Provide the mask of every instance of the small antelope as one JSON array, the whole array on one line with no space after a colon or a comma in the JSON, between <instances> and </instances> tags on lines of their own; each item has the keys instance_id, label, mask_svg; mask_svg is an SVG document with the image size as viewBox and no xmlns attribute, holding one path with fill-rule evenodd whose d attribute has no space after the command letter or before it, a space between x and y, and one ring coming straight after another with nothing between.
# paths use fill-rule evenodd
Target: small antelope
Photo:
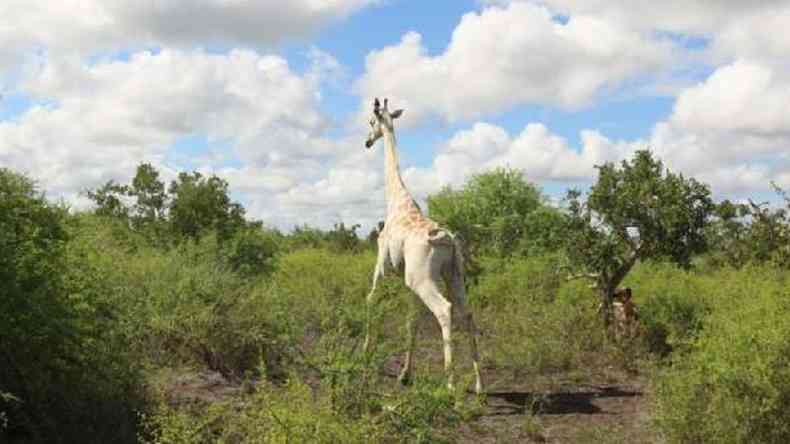
<instances>
[{"instance_id":1,"label":"small antelope","mask_svg":"<svg viewBox=\"0 0 790 444\"><path fill-rule=\"evenodd\" d=\"M615 334L618 339L625 337L632 338L636 336L638 332L639 315L638 310L632 299L632 292L630 286L625 288L617 289L614 293L613 309L615 325Z\"/></svg>"}]
</instances>

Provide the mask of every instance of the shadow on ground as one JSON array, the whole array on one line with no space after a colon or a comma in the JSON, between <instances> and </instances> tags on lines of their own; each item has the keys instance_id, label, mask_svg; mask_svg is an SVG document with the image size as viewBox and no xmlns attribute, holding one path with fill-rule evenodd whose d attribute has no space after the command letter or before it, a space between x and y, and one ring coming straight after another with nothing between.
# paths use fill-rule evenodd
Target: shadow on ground
<instances>
[{"instance_id":1,"label":"shadow on ground","mask_svg":"<svg viewBox=\"0 0 790 444\"><path fill-rule=\"evenodd\" d=\"M638 391L623 390L620 386L601 386L592 390L573 392L545 393L517 392L513 391L507 392L491 392L487 394L489 407L488 416L513 415L521 415L527 413L546 415L584 414L608 414L593 401L609 398L624 398L641 397L642 393Z\"/></svg>"}]
</instances>

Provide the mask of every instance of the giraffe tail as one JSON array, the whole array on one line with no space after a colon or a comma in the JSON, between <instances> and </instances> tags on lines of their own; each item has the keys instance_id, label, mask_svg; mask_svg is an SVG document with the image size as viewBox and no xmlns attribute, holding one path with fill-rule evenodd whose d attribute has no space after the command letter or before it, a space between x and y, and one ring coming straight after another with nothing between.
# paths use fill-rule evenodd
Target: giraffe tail
<instances>
[{"instance_id":1,"label":"giraffe tail","mask_svg":"<svg viewBox=\"0 0 790 444\"><path fill-rule=\"evenodd\" d=\"M440 228L436 228L438 229L433 229L428 232L428 242L433 245L452 245L455 237L448 231Z\"/></svg>"},{"instance_id":2,"label":"giraffe tail","mask_svg":"<svg viewBox=\"0 0 790 444\"><path fill-rule=\"evenodd\" d=\"M457 235L452 237L453 245L454 259L454 263L453 272L463 283L465 278L464 274L465 264L465 260L463 252L464 250L464 244L461 238Z\"/></svg>"}]
</instances>

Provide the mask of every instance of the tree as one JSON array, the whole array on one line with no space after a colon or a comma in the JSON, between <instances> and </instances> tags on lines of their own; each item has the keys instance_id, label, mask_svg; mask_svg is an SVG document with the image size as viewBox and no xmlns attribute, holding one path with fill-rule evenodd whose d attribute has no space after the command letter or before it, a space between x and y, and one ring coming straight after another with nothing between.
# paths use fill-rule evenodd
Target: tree
<instances>
[{"instance_id":1,"label":"tree","mask_svg":"<svg viewBox=\"0 0 790 444\"><path fill-rule=\"evenodd\" d=\"M125 219L129 217L129 207L124 203L123 196L127 196L127 187L116 183L112 179L100 187L94 190L88 190L86 193L88 198L94 202L96 206L96 215Z\"/></svg>"},{"instance_id":2,"label":"tree","mask_svg":"<svg viewBox=\"0 0 790 444\"><path fill-rule=\"evenodd\" d=\"M165 184L160 179L160 173L151 164L143 163L137 167L135 176L129 185L122 185L110 181L100 188L86 192L88 196L97 205L96 214L127 220L131 227L146 234L158 242L163 240L162 235L170 235L176 238L186 238L197 239L208 230L215 230L221 240L226 240L243 228L256 226L260 229L260 224L248 224L245 219L245 211L241 204L232 201L229 195L228 182L214 175L206 177L198 172L187 173L182 171L165 192Z\"/></svg>"},{"instance_id":3,"label":"tree","mask_svg":"<svg viewBox=\"0 0 790 444\"><path fill-rule=\"evenodd\" d=\"M86 280L76 279L73 269L75 257L69 228L74 222L65 208L48 203L31 180L6 169L0 168L0 442L65 442L83 439L102 441L99 436L119 436L120 418L133 422L132 400L123 398L133 386L134 378L130 363L111 351L121 347L116 334L108 332L106 326L95 316L97 305L81 291Z\"/></svg>"},{"instance_id":4,"label":"tree","mask_svg":"<svg viewBox=\"0 0 790 444\"><path fill-rule=\"evenodd\" d=\"M545 216L553 212L550 217L559 216L559 212L548 208L540 190L534 185L526 181L518 170L501 168L474 176L459 190L446 187L436 194L428 196L428 211L432 218L461 236L473 252L506 256L510 255L519 250L527 232L536 237L546 234L528 226L530 222L540 222L529 217L537 210L542 209L541 215ZM551 228L550 223L543 228Z\"/></svg>"},{"instance_id":5,"label":"tree","mask_svg":"<svg viewBox=\"0 0 790 444\"><path fill-rule=\"evenodd\" d=\"M770 261L779 266L786 267L790 265L790 199L782 189L772 183L773 190L783 199L784 207L773 208L766 202L758 204L750 200L747 213L751 219L746 236L746 240L752 260L760 262Z\"/></svg>"},{"instance_id":6,"label":"tree","mask_svg":"<svg viewBox=\"0 0 790 444\"><path fill-rule=\"evenodd\" d=\"M618 166L611 162L599 167L598 181L591 188L586 202L582 201L580 191L574 190L568 191L568 229L566 252L573 273L571 277L589 278L601 296L605 325L610 323L613 293L638 260L664 259L689 268L692 255L704 251L706 245L705 228L714 209L707 186L693 179L672 173L647 150L636 151L632 161L624 161Z\"/></svg>"},{"instance_id":7,"label":"tree","mask_svg":"<svg viewBox=\"0 0 790 444\"><path fill-rule=\"evenodd\" d=\"M755 248L749 243L750 226L747 219L750 213L749 205L734 203L727 199L715 205L712 218L706 230L706 234L708 249L708 261L715 266L727 265L736 267L740 267L751 261L755 255Z\"/></svg>"},{"instance_id":8,"label":"tree","mask_svg":"<svg viewBox=\"0 0 790 444\"><path fill-rule=\"evenodd\" d=\"M371 248L375 250L377 247L380 234L384 227L384 221L379 221L376 226L372 228L366 238L367 247Z\"/></svg>"},{"instance_id":9,"label":"tree","mask_svg":"<svg viewBox=\"0 0 790 444\"><path fill-rule=\"evenodd\" d=\"M340 222L341 223L335 223L333 229L326 232L324 236L331 249L341 252L357 252L362 248L363 244L356 231L360 226L359 224L352 224L350 227L346 227L344 223Z\"/></svg>"},{"instance_id":10,"label":"tree","mask_svg":"<svg viewBox=\"0 0 790 444\"><path fill-rule=\"evenodd\" d=\"M138 166L130 187L127 187L127 194L135 198L133 222L138 226L143 226L153 224L160 221L164 218L167 200L164 183L159 180L159 173L150 163L143 163Z\"/></svg>"},{"instance_id":11,"label":"tree","mask_svg":"<svg viewBox=\"0 0 790 444\"><path fill-rule=\"evenodd\" d=\"M159 180L159 173L150 163L143 163L137 166L135 175L130 185L121 185L111 180L95 190L89 190L86 194L96 205L96 214L118 218L128 219L131 226L137 229L148 229L162 222L165 218L168 199L163 182Z\"/></svg>"},{"instance_id":12,"label":"tree","mask_svg":"<svg viewBox=\"0 0 790 444\"><path fill-rule=\"evenodd\" d=\"M356 231L361 226L358 224L353 224L349 227L342 222L334 224L332 230L324 230L304 224L295 226L291 234L286 237L286 242L290 249L309 248L327 248L337 253L348 252L358 252L363 249L367 244L361 239Z\"/></svg>"},{"instance_id":13,"label":"tree","mask_svg":"<svg viewBox=\"0 0 790 444\"><path fill-rule=\"evenodd\" d=\"M172 181L168 190L171 200L169 206L169 221L173 231L178 235L194 239L199 238L202 233L208 230L215 230L221 240L227 239L246 225L244 208L239 203L231 201L228 191L228 182L214 175L207 177L198 172L189 173L183 172L178 175L177 180Z\"/></svg>"},{"instance_id":14,"label":"tree","mask_svg":"<svg viewBox=\"0 0 790 444\"><path fill-rule=\"evenodd\" d=\"M5 169L0 170L0 393L9 392L0 397L0 413L9 410L10 423L28 431L34 430L45 415L38 411L45 398L46 382L54 377L48 366L56 367L57 372L63 371L63 366L55 365L64 358L75 358L69 349L74 329L71 312L66 297L63 277L65 245L68 237L65 225L66 213L63 209L50 206L29 179ZM17 408L8 401L19 399ZM0 428L0 442L4 431Z\"/></svg>"}]
</instances>

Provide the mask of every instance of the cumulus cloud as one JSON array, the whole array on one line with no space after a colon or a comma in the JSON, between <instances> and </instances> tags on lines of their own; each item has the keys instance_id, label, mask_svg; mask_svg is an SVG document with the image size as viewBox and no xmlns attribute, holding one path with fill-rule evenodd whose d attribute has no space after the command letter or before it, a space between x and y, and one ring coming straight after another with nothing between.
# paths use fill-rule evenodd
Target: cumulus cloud
<instances>
[{"instance_id":1,"label":"cumulus cloud","mask_svg":"<svg viewBox=\"0 0 790 444\"><path fill-rule=\"evenodd\" d=\"M702 83L681 93L677 100L672 117L672 123L684 129L707 132L734 132L768 138L781 138L790 136L790 80L785 73L763 64L743 60L739 60L731 64L721 67Z\"/></svg>"},{"instance_id":2,"label":"cumulus cloud","mask_svg":"<svg viewBox=\"0 0 790 444\"><path fill-rule=\"evenodd\" d=\"M597 130L585 130L580 133L581 146L575 147L540 123L528 123L520 133L512 135L497 125L479 122L454 134L438 152L431 168L415 168L407 171L423 194L434 191L444 184L459 185L471 175L496 167L507 166L521 170L529 180L536 182L556 181L561 183L592 180L595 175L594 165L627 158L638 148L650 148L674 170L697 178L711 185L717 195L747 196L751 193L767 191L771 181L783 187L790 187L790 85L783 71L774 65L744 60L738 60L714 71L706 80L682 91L678 97L671 115L655 124L651 134L644 140L613 141Z\"/></svg>"},{"instance_id":3,"label":"cumulus cloud","mask_svg":"<svg viewBox=\"0 0 790 444\"><path fill-rule=\"evenodd\" d=\"M210 54L200 50L185 51L168 49L157 53L147 52L134 53L127 61L112 61L89 65L67 58L49 60L36 76L26 81L24 87L28 93L48 105L38 105L13 120L0 121L0 164L28 172L42 181L46 188L58 195L72 195L84 187L95 186L106 180L127 178L139 162L145 160L162 165L170 146L180 138L195 135L205 136L209 143L222 143L232 146L236 156L250 169L270 169L274 174L261 184L264 190L283 188L283 184L321 174L314 164L331 153L334 142L321 136L328 123L318 108L318 83L312 75L294 73L283 58L245 50L234 50L226 54Z\"/></svg>"},{"instance_id":4,"label":"cumulus cloud","mask_svg":"<svg viewBox=\"0 0 790 444\"><path fill-rule=\"evenodd\" d=\"M790 186L790 160L788 148L790 144L790 84L787 73L774 65L745 60L738 60L715 70L705 81L681 92L668 119L655 125L651 138L651 146L671 165L711 183L715 190L724 193L747 193L767 190L770 182L774 181L783 186Z\"/></svg>"},{"instance_id":5,"label":"cumulus cloud","mask_svg":"<svg viewBox=\"0 0 790 444\"><path fill-rule=\"evenodd\" d=\"M646 0L483 0L483 4L505 5L522 2L539 3L558 13L570 16L581 15L594 16L603 20L622 24L630 29L645 31L663 31L673 33L681 37L696 37L710 40L712 55L722 58L746 57L770 58L785 57L790 49L790 42L785 31L790 21L790 4L785 0L744 1L736 0L701 1L669 0L658 2Z\"/></svg>"},{"instance_id":6,"label":"cumulus cloud","mask_svg":"<svg viewBox=\"0 0 790 444\"><path fill-rule=\"evenodd\" d=\"M364 149L359 142L364 136L359 136L354 144L355 150L345 152L323 162L312 161L298 167L278 168L269 167L263 168L245 166L239 167L227 167L208 171L227 179L231 185L232 190L240 194L250 215L263 220L267 223L285 229L290 229L298 225L307 224L326 228L340 222L361 224L363 231L373 227L382 216L384 207L383 156L380 150L372 152ZM336 142L337 146L350 144L348 138Z\"/></svg>"},{"instance_id":7,"label":"cumulus cloud","mask_svg":"<svg viewBox=\"0 0 790 444\"><path fill-rule=\"evenodd\" d=\"M700 35L712 33L748 14L759 13L787 6L785 0L766 0L758 2L746 2L738 0L725 0L690 2L682 0L666 0L659 3L648 0L483 0L483 4L507 4L523 2L538 3L545 5L553 10L566 15L596 15L614 21L628 24L632 27L646 29L657 29L685 34Z\"/></svg>"},{"instance_id":8,"label":"cumulus cloud","mask_svg":"<svg viewBox=\"0 0 790 444\"><path fill-rule=\"evenodd\" d=\"M356 85L366 107L373 96L388 96L410 110L404 119L407 124L428 114L436 114L449 120L468 119L507 109L515 105L529 103L547 104L572 109L590 103L602 89L616 87L626 81L665 66L672 58L672 44L628 29L614 22L587 15L573 15L564 23L556 20L551 11L543 7L527 3L513 3L505 7L491 7L464 15L454 31L449 45L443 53L434 56L429 54L416 31L407 33L398 44L371 52L366 58L366 72Z\"/></svg>"},{"instance_id":9,"label":"cumulus cloud","mask_svg":"<svg viewBox=\"0 0 790 444\"><path fill-rule=\"evenodd\" d=\"M722 67L703 83L674 88L679 97L672 115L657 125L646 140L613 141L595 129L581 132L581 146L575 147L540 123L529 123L520 134L511 135L500 126L479 122L453 135L439 150L430 168L406 168L404 175L420 198L446 184L458 185L472 174L501 165L520 169L536 182L590 180L595 175L594 165L627 157L636 148L649 146L675 168L698 176L729 192L760 189L782 174L781 162L768 167L764 159L755 159L755 153L776 154L775 148L784 140L786 94L775 64L757 61L756 51L745 49L737 29L739 13L756 23L746 23L745 36L756 34L757 17L769 15L784 7L783 2L766 2L758 6L739 2L731 6L720 2L639 5L635 2L585 2L552 0L544 2L491 1L478 13L467 14L458 25L446 50L436 55L429 54L417 33L406 34L400 43L368 54L365 73L356 85L365 103L374 95L391 97L397 105L406 107L406 125L433 113L451 121L477 118L524 103L550 104L572 109L595 99L602 89L622 84L647 72L665 69L669 61L688 63L681 48L656 39L655 30L714 39L719 59L749 52L754 57Z\"/></svg>"},{"instance_id":10,"label":"cumulus cloud","mask_svg":"<svg viewBox=\"0 0 790 444\"><path fill-rule=\"evenodd\" d=\"M563 183L593 180L596 166L611 161L617 161L628 157L635 149L646 146L644 141L614 141L595 130L585 130L581 132L581 147L572 147L566 139L552 132L542 123L528 123L519 134L511 135L503 128L490 123L478 122L469 128L455 133L439 150L430 168L410 167L403 172L405 180L416 196L422 198L446 185L457 187L461 185L473 175L499 167L513 168L522 172L527 180L536 183L556 182Z\"/></svg>"},{"instance_id":11,"label":"cumulus cloud","mask_svg":"<svg viewBox=\"0 0 790 444\"><path fill-rule=\"evenodd\" d=\"M4 0L0 5L0 16L14 26L0 26L0 70L15 66L23 55L29 52L44 49L52 53L78 53L84 55L104 51L116 51L120 48L141 48L149 46L185 47L214 44L237 45L256 48L268 46L289 38L304 37L325 23L344 17L378 0L293 0L285 1L165 0L138 2L119 0Z\"/></svg>"}]
</instances>

